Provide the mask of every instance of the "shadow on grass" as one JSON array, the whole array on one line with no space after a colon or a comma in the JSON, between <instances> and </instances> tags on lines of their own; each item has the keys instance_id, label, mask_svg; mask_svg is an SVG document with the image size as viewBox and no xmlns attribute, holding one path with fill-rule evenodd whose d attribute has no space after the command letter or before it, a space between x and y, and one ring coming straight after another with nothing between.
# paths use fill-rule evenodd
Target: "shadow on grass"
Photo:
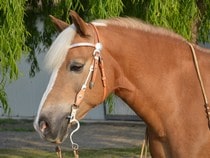
<instances>
[{"instance_id":1,"label":"shadow on grass","mask_svg":"<svg viewBox=\"0 0 210 158\"><path fill-rule=\"evenodd\" d=\"M24 132L33 132L34 130L33 124L33 120L19 119L0 119L0 131L9 131Z\"/></svg>"}]
</instances>

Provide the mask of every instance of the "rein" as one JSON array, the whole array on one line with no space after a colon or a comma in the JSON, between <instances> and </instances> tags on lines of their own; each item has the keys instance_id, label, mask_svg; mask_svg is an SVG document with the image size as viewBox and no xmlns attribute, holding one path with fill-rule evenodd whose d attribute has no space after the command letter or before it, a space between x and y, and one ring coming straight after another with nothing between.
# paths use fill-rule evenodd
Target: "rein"
<instances>
[{"instance_id":1,"label":"rein","mask_svg":"<svg viewBox=\"0 0 210 158\"><path fill-rule=\"evenodd\" d=\"M188 42L189 47L190 45L191 53L192 51L193 60L195 67L198 78L202 93L204 101L204 105L206 109L207 116L208 122L208 126L210 129L210 109L207 96L206 91L204 87L203 80L201 76L200 70L197 57L195 51L195 50L192 44ZM145 137L142 144L141 149L140 158L147 158L148 154L147 156L147 151L149 147L149 137L147 132L148 128L147 130L146 128Z\"/></svg>"},{"instance_id":2,"label":"rein","mask_svg":"<svg viewBox=\"0 0 210 158\"><path fill-rule=\"evenodd\" d=\"M197 74L201 89L204 100L206 110L208 122L208 126L210 129L210 109L207 96L206 91L204 87L203 81L201 75L199 66L197 57L195 51L195 50L192 44L190 43L188 43L191 49L193 57L195 67Z\"/></svg>"},{"instance_id":3,"label":"rein","mask_svg":"<svg viewBox=\"0 0 210 158\"><path fill-rule=\"evenodd\" d=\"M102 49L102 45L99 40L99 36L98 32L96 28L93 24L90 24L93 28L96 34L97 39L97 43L95 44L90 43L86 42L82 42L69 45L69 49L71 49L79 47L90 47L94 48L93 55L92 63L91 63L87 77L80 90L76 95L76 97L73 105L71 105L71 113L68 117L67 115L67 119L69 119L69 124L74 123L78 124L77 125L76 129L73 130L70 135L70 139L75 158L79 158L79 154L78 152L79 146L76 142L75 144L72 138L74 133L79 130L80 126L80 124L76 117L77 110L79 109L79 106L83 99L86 91L88 82L89 82L89 87L91 90L94 86L98 68L99 68L101 73L101 77L103 89L103 100L105 100L106 94L106 78L104 68L104 63L101 54ZM62 156L61 149L58 145L56 148L56 152L59 158L63 158Z\"/></svg>"}]
</instances>

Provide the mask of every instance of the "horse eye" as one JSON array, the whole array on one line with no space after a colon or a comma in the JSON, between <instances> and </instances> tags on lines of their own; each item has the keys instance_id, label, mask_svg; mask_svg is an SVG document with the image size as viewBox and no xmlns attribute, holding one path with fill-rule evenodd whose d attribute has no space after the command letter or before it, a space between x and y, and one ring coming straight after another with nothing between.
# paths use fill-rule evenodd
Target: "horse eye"
<instances>
[{"instance_id":1,"label":"horse eye","mask_svg":"<svg viewBox=\"0 0 210 158\"><path fill-rule=\"evenodd\" d=\"M82 64L76 63L74 63L70 65L70 71L77 72L81 71L83 69L84 65Z\"/></svg>"}]
</instances>

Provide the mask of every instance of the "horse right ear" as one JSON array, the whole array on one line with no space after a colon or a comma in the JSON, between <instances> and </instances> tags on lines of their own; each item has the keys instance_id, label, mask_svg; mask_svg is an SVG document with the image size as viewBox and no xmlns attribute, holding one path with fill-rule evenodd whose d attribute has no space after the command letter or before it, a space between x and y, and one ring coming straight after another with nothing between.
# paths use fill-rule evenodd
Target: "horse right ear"
<instances>
[{"instance_id":1,"label":"horse right ear","mask_svg":"<svg viewBox=\"0 0 210 158\"><path fill-rule=\"evenodd\" d=\"M77 32L78 33L82 36L84 36L88 35L87 32L87 27L88 25L87 24L75 11L71 10L70 13L70 15L74 25L75 25Z\"/></svg>"},{"instance_id":2,"label":"horse right ear","mask_svg":"<svg viewBox=\"0 0 210 158\"><path fill-rule=\"evenodd\" d=\"M58 19L51 15L49 15L52 21L55 25L58 30L58 31L62 32L63 30L69 26L69 24L59 19Z\"/></svg>"}]
</instances>

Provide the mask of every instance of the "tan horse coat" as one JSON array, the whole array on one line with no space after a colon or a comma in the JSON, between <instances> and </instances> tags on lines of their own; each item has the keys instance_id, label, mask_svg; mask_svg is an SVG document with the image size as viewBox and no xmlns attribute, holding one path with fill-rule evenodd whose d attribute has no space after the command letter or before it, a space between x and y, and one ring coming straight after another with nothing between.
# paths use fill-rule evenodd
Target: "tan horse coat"
<instances>
[{"instance_id":1,"label":"tan horse coat","mask_svg":"<svg viewBox=\"0 0 210 158\"><path fill-rule=\"evenodd\" d=\"M187 41L180 36L167 30L151 26L143 23L137 20L126 18L117 18L115 19L99 21L93 22L99 33L100 42L103 44L102 56L104 60L107 86L107 95L113 92L124 100L136 113L140 117L144 120L148 127L150 150L153 158L210 158L210 133L201 89L192 56L192 53ZM35 127L43 137L50 141L58 143L63 141L68 127L67 122L65 118L70 111L69 107L74 101L76 95L87 75L92 58L93 49L88 47L80 47L69 50L57 72L52 86L44 100L35 122ZM102 102L103 87L99 73L96 79L96 86L92 89L87 89L84 99L80 106L76 118L80 119L92 108ZM71 12L72 19L76 29L76 33L69 45L72 43L84 42L95 43L96 33L91 26L83 21L75 12ZM201 72L208 99L210 97L210 54L208 50L203 49L198 46L194 46ZM55 18L54 19L55 24L62 30L69 25ZM69 67L75 66L75 63L82 67L80 72L69 71ZM42 128L43 124L48 128Z\"/></svg>"}]
</instances>

